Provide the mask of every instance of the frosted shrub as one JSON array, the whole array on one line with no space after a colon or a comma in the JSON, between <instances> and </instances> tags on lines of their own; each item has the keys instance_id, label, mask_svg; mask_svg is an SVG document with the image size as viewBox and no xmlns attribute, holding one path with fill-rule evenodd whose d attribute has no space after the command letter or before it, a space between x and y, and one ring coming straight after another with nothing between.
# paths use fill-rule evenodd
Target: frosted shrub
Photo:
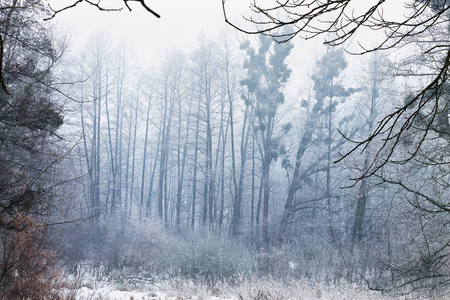
<instances>
[{"instance_id":1,"label":"frosted shrub","mask_svg":"<svg viewBox=\"0 0 450 300\"><path fill-rule=\"evenodd\" d=\"M278 280L285 281L289 281L293 279L306 279L311 282L334 281L344 278L347 266L345 258L339 255L338 251L329 244L325 242L315 243L313 241L308 243L294 243L280 247L274 247L268 250L256 253L258 268L258 276L261 277L269 276Z\"/></svg>"},{"instance_id":2,"label":"frosted shrub","mask_svg":"<svg viewBox=\"0 0 450 300\"><path fill-rule=\"evenodd\" d=\"M184 243L183 247L179 248L177 254L173 261L173 276L185 277L206 282L210 286L218 282L227 282L232 283L237 281L242 277L249 276L255 268L256 263L251 251L229 240L214 236L200 237L193 237Z\"/></svg>"},{"instance_id":3,"label":"frosted shrub","mask_svg":"<svg viewBox=\"0 0 450 300\"><path fill-rule=\"evenodd\" d=\"M101 266L99 268L104 270L103 278L97 278L100 280L114 281L124 283L132 283L140 281L154 281L157 276L165 270L169 268L175 242L173 237L169 236L159 222L151 222L147 220L143 222L128 220L126 222L116 220L112 218L105 221L101 224L102 238L98 251L92 251L93 255L90 259Z\"/></svg>"}]
</instances>

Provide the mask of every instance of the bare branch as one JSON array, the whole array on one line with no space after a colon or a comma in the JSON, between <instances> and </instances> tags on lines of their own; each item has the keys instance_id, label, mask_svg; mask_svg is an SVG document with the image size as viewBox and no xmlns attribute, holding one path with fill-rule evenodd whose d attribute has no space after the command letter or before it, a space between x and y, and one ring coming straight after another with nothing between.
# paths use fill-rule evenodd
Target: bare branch
<instances>
[{"instance_id":1,"label":"bare branch","mask_svg":"<svg viewBox=\"0 0 450 300\"><path fill-rule=\"evenodd\" d=\"M56 225L71 224L81 222L91 219L97 218L105 212L99 212L99 213L89 216L85 217L81 217L77 219L68 220L56 222L49 223L45 223L39 226L42 227L54 226Z\"/></svg>"},{"instance_id":2,"label":"bare branch","mask_svg":"<svg viewBox=\"0 0 450 300\"><path fill-rule=\"evenodd\" d=\"M48 5L50 9L53 13L50 17L44 19L44 21L47 21L52 19L58 14L62 12L70 9L75 7L79 4L83 2L89 3L90 5L94 6L101 11L120 11L123 9L121 8L105 8L101 6L100 5L100 1L96 3L93 2L88 0L78 0L71 5L70 5L57 10L54 10L48 3Z\"/></svg>"},{"instance_id":3,"label":"bare branch","mask_svg":"<svg viewBox=\"0 0 450 300\"><path fill-rule=\"evenodd\" d=\"M162 17L160 15L151 9L147 6L144 0L123 0L128 9L131 11L131 8L129 7L127 2L132 1L136 1L140 3L145 9L156 17L158 18Z\"/></svg>"},{"instance_id":4,"label":"bare branch","mask_svg":"<svg viewBox=\"0 0 450 300\"><path fill-rule=\"evenodd\" d=\"M378 137L382 137L382 143L366 172L360 177L354 179L358 181L373 175L389 162L403 164L415 157L429 133L435 120L438 108L438 103L441 96L440 91L442 87L447 80L450 66L450 49L448 49L444 64L439 73L430 84L403 106L397 109L383 118L369 137L362 141L353 141L357 145L335 162L341 161L356 151L357 149L362 148L361 153L367 149L368 145L374 142ZM414 128L414 124L424 109L428 104L432 104L431 112L428 114L429 118L421 117L421 121L424 122L424 126L421 130L422 134L413 153L410 153L407 157L402 160L392 160L393 154L403 135L409 129ZM417 103L417 107L406 117L402 118L407 112L407 111ZM383 160L377 166L376 164L384 154ZM382 152L386 149L387 153Z\"/></svg>"},{"instance_id":5,"label":"bare branch","mask_svg":"<svg viewBox=\"0 0 450 300\"><path fill-rule=\"evenodd\" d=\"M364 152L370 144L380 143L369 167L360 178L355 178L356 182L362 179L373 175L388 163L404 164L415 157L429 135L430 130L436 132L434 123L439 112L439 102L446 101L442 96L442 90L448 78L450 59L450 46L448 42L449 19L450 4L446 1L422 0L404 1L404 7L408 10L408 14L396 20L391 20L386 18L383 11L384 0L379 0L363 11L356 12L349 6L357 1L349 0L276 0L268 7L260 5L254 0L251 5L254 16L242 17L256 27L254 31L238 26L228 19L226 7L226 0L222 0L222 6L225 22L234 28L248 34L261 34L271 36L276 42L285 42L298 35L305 39L309 39L325 34L326 38L324 43L332 46L341 45L348 41L361 29L384 30L386 35L379 43L371 47L366 47L357 41L361 50L347 53L359 55L376 51L389 49L414 43L421 46L423 56L430 58L427 74L412 74L416 76L433 76L432 80L407 103L384 117L372 133L365 139L361 141L353 141L356 145L337 161L341 161L358 150ZM400 160L394 157L395 151L407 131L413 129L419 136L416 148L404 158ZM444 32L442 37L433 35L437 28Z\"/></svg>"}]
</instances>

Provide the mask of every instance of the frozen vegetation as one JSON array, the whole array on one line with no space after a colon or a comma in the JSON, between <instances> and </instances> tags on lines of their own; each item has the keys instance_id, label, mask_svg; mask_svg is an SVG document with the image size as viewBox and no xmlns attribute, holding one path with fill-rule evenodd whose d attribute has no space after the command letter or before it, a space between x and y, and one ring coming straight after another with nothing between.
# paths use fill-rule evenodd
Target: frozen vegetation
<instances>
[{"instance_id":1,"label":"frozen vegetation","mask_svg":"<svg viewBox=\"0 0 450 300\"><path fill-rule=\"evenodd\" d=\"M81 3L103 13L103 2L73 1L64 8L51 10L46 0L4 0L0 5L0 300L51 299L174 299L258 300L307 299L442 299L449 296L450 259L450 91L449 0L415 0L403 2L404 15L381 14L385 1L374 2L373 7L352 6L356 1L277 1L272 8L254 7L262 34L248 35L229 27L217 36L200 35L188 49L168 49L151 66L140 63L126 44L114 40L105 32L93 33L86 44L72 48L67 38L43 18L55 18ZM362 56L351 56L344 46L369 30L382 28L388 34ZM329 43L316 51L317 59L311 68L295 62L306 53L296 37L326 36ZM133 1L151 17L157 16L143 0ZM323 19L337 17L328 28Z\"/></svg>"},{"instance_id":2,"label":"frozen vegetation","mask_svg":"<svg viewBox=\"0 0 450 300\"><path fill-rule=\"evenodd\" d=\"M208 299L213 300L255 300L300 299L305 300L328 299L380 300L397 299L409 299L405 297L381 295L380 293L363 290L358 286L342 285L335 286L334 284L313 286L302 283L298 281L286 284L281 284L271 280L261 280L245 282L238 286L219 285L212 290L205 286L196 284L189 284L171 283L161 291L161 287L152 287L142 288L136 291L126 291L111 287L107 287L92 289L85 287L81 288L74 292L75 299L80 300L90 299L95 300L185 300L189 299L194 300Z\"/></svg>"}]
</instances>

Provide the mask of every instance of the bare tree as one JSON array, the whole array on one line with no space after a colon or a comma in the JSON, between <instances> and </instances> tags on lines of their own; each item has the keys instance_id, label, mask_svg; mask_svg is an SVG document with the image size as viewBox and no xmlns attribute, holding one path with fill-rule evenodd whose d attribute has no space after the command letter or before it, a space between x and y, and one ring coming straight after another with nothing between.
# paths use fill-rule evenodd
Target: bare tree
<instances>
[{"instance_id":1,"label":"bare tree","mask_svg":"<svg viewBox=\"0 0 450 300\"><path fill-rule=\"evenodd\" d=\"M88 0L74 0L73 3L58 8L54 8L50 5L48 0L26 0L22 1L16 0L8 0L0 4L0 22L5 23L8 25L11 21L12 11L16 10L20 10L32 13L40 12L40 15L48 15L43 20L49 20L54 18L58 14L62 12L73 8L82 3L86 3L96 8L101 11L121 11L123 7L105 7L101 5L100 1L97 2ZM5 57L5 41L9 38L6 32L0 32L0 84L2 91L9 95L10 93L5 79L3 70ZM153 10L146 4L144 0L123 0L124 4L130 12L132 8L129 6L129 2L137 2L147 11L159 19L160 15ZM36 32L28 28L30 34ZM33 50L33 47L29 48Z\"/></svg>"},{"instance_id":2,"label":"bare tree","mask_svg":"<svg viewBox=\"0 0 450 300\"><path fill-rule=\"evenodd\" d=\"M279 42L285 42L297 36L307 39L325 35L325 43L334 46L343 44L364 30L382 30L386 33L384 39L373 47L369 48L359 44L361 48L355 54L362 54L374 51L391 49L400 46L414 47L413 53L420 57L421 69L412 74L409 70L400 71L401 75L427 77L427 83L408 98L404 104L385 115L366 138L355 142L355 147L343 156L345 157L359 150L365 151L369 144L374 144L380 141L377 152L372 158L366 171L357 180L373 175L388 163L404 163L410 160L419 152L422 145L429 135L431 128L436 124L442 103L448 101L442 98L449 72L450 62L450 46L448 42L448 33L450 4L444 0L418 0L402 2L407 12L402 16L389 18L382 12L387 4L382 0L376 1L365 9L354 9L357 1L347 0L342 1L302 0L274 1L272 5L255 1L251 4L254 16L245 18L257 29L251 30L235 24L228 18L226 0L222 0L222 4L225 21L235 28L249 34L260 34L269 35ZM425 123L419 139L415 142L416 150L404 155L402 159L396 158L396 149L408 130L414 127L414 123L421 118ZM425 114L426 118L421 117Z\"/></svg>"},{"instance_id":3,"label":"bare tree","mask_svg":"<svg viewBox=\"0 0 450 300\"><path fill-rule=\"evenodd\" d=\"M360 101L357 106L361 120L359 123L361 128L360 130L363 135L371 133L376 125L376 119L382 112L383 101L388 97L387 80L387 75L385 71L381 69L385 58L378 53L373 53L368 63L364 65L360 76L364 101ZM366 213L370 195L371 184L369 178L362 178L358 189L357 200L351 238L352 246L356 243L361 241L363 237L364 219L367 218ZM362 162L358 168L363 175L369 166L370 160L370 149L362 157Z\"/></svg>"},{"instance_id":4,"label":"bare tree","mask_svg":"<svg viewBox=\"0 0 450 300\"><path fill-rule=\"evenodd\" d=\"M214 101L217 97L217 82L218 72L216 64L217 63L216 46L214 42L204 37L200 37L200 44L193 56L193 71L195 78L195 87L198 91L202 107L201 116L204 122L205 138L205 147L204 151L205 155L204 175L205 177L203 197L203 204L202 221L206 226L207 220L211 230L215 221L214 214L215 190L215 173L213 149L213 131L214 109Z\"/></svg>"}]
</instances>

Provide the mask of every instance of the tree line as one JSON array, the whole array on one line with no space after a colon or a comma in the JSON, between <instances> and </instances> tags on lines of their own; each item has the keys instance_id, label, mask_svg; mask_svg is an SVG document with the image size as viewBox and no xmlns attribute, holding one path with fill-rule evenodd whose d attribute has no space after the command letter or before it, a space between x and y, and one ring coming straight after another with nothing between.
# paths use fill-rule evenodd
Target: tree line
<instances>
[{"instance_id":1,"label":"tree line","mask_svg":"<svg viewBox=\"0 0 450 300\"><path fill-rule=\"evenodd\" d=\"M303 278L328 282L342 280L367 284L372 289L407 293L423 290L432 293L446 286L448 279L448 204L448 105L446 89L446 69L438 69L438 81L424 87L418 82L401 85L396 78L406 67L423 66L420 61L395 62L376 52L350 69L343 49L330 46L316 63L311 76L302 80L311 86L294 97L286 96L287 83L292 84L289 55L300 50L289 41L281 43L265 35L239 42L226 32L216 39L200 36L193 51L170 50L162 55L158 64L141 67L125 45L115 44L104 34L95 34L82 51L64 57L65 41L51 35L51 30L29 14L31 8L38 16L47 10L42 2L30 7L4 7L0 11L6 22L1 23L4 90L0 93L1 224L2 266L0 281L5 298L53 293L54 266L63 264L71 273L81 272L86 261L99 279L125 280L135 273L145 279L179 276L205 280L211 284L218 280L237 280L242 276L271 276L282 279ZM433 6L430 11L436 15L440 10Z\"/></svg>"},{"instance_id":2,"label":"tree line","mask_svg":"<svg viewBox=\"0 0 450 300\"><path fill-rule=\"evenodd\" d=\"M395 166L386 166L379 177L364 177L378 148L372 144L361 155L336 163L351 146L350 139L364 138L374 130L380 117L404 100L392 84L393 72L386 57L374 54L361 65L360 70L348 70L344 50L329 47L314 68L310 81L311 88L301 93L301 99L285 99L285 86L292 71L286 61L290 53L296 50L290 42L280 44L265 36L241 43L225 35L216 40L200 36L197 48L188 53L175 50L164 54L160 64L148 71L134 73L133 59L126 56L124 49L111 47L106 37L97 35L91 41L77 64L79 86L77 92L78 134L84 141L77 146L85 181L83 191L87 213L93 215L101 212L106 219L160 220L169 231L190 235L194 233L213 234L241 242L260 253L270 253L274 247L304 247L309 250L326 249L325 254L336 269L336 274L327 277L341 276L351 280L367 280L372 288L378 289L415 282L422 269L441 262L447 250L434 228L446 225L446 215L436 214L424 223L417 204L412 206L406 203L424 200L416 191L398 188L405 178L415 184L424 184L419 176L432 175L430 164L420 165L428 170L415 173L420 164L415 161L400 170ZM403 140L399 156L412 150L413 143ZM442 268L435 268L425 278L445 276ZM412 256L397 257L408 248ZM432 197L440 197L441 190L434 190ZM314 246L301 246L318 240ZM353 185L352 178L362 178ZM423 235L423 240L417 240L417 234ZM81 81L87 73L89 80ZM384 271L378 268L388 265Z\"/></svg>"}]
</instances>

